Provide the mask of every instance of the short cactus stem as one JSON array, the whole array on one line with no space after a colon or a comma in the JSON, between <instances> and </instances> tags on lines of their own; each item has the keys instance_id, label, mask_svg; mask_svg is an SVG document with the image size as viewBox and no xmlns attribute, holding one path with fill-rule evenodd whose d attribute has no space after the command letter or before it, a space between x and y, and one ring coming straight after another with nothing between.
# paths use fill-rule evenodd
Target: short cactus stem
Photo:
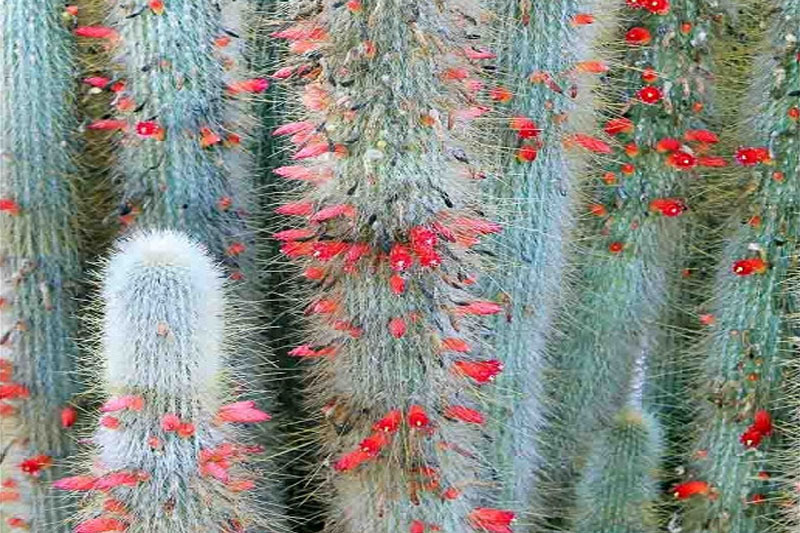
<instances>
[{"instance_id":1,"label":"short cactus stem","mask_svg":"<svg viewBox=\"0 0 800 533\"><path fill-rule=\"evenodd\" d=\"M265 450L242 440L241 424L264 423L271 417L254 402L235 399L226 383L227 363L237 352L231 330L222 274L203 246L175 231L156 231L138 234L118 244L103 272L102 384L107 396L92 441L95 450L89 473L60 479L54 483L56 489L86 494L85 505L75 532L125 531L131 533L217 531L278 531L265 510L255 508L250 495L261 481L248 472L248 464Z\"/></svg>"}]
</instances>

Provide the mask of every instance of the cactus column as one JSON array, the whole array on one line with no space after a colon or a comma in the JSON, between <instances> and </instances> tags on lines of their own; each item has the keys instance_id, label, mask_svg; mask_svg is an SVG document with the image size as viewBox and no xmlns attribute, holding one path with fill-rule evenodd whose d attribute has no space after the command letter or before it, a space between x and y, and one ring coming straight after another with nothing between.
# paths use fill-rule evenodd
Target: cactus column
<instances>
[{"instance_id":1,"label":"cactus column","mask_svg":"<svg viewBox=\"0 0 800 533\"><path fill-rule=\"evenodd\" d=\"M586 436L610 418L625 404L637 359L654 343L669 286L678 273L687 189L702 167L726 163L708 153L717 136L703 128L707 98L707 40L710 18L705 2L663 0L644 3L625 2L625 34L618 37L625 49L614 62L621 67L608 70L607 101L613 104L603 125L606 134L616 138L613 144L594 136L577 133L566 140L575 148L592 153L587 220L579 236L582 251L575 305L568 305L564 314L564 340L554 343L555 363L548 399L553 402L551 430L546 431L552 464L563 463L552 470L558 494L564 491L563 483L583 467L586 457ZM568 496L560 505L572 505Z\"/></svg>"},{"instance_id":2,"label":"cactus column","mask_svg":"<svg viewBox=\"0 0 800 533\"><path fill-rule=\"evenodd\" d=\"M49 490L49 480L67 458L72 448L67 430L75 422L75 412L68 404L76 390L73 372L76 354L73 291L80 275L77 231L74 224L76 208L71 181L77 177L74 161L77 122L74 116L74 41L65 25L73 16L64 11L64 2L9 0L0 11L3 75L0 79L0 259L0 435L3 486L0 504L1 529L9 527L51 532L66 531L65 518L70 513L68 504Z\"/></svg>"},{"instance_id":3,"label":"cactus column","mask_svg":"<svg viewBox=\"0 0 800 533\"><path fill-rule=\"evenodd\" d=\"M748 145L740 147L734 156L748 180L749 204L733 224L714 285L713 325L706 341L699 389L702 394L696 430L697 436L689 463L690 492L683 483L673 492L678 499L694 499L686 512L684 530L688 532L743 533L768 530L780 512L773 503L779 498L772 478L775 468L781 466L775 454L781 434L772 428L772 417L780 415L781 396L795 391L781 393L787 364L793 356L789 347L793 335L788 315L798 312L797 302L787 292L790 269L796 264L800 221L800 108L796 94L800 81L800 53L798 28L800 24L800 3L796 0L780 1L768 35L769 50L757 64L748 98L752 111L745 115L742 131Z\"/></svg>"},{"instance_id":4,"label":"cactus column","mask_svg":"<svg viewBox=\"0 0 800 533\"><path fill-rule=\"evenodd\" d=\"M235 424L264 422L271 418L251 401L235 401L225 383L229 361L237 356L235 333L224 294L222 273L202 246L177 232L164 231L140 234L120 244L104 270L102 294L104 305L102 347L104 368L103 385L108 396L93 441L97 449L90 474L63 478L54 484L59 489L88 493L85 512L75 532L125 531L129 533L282 531L269 520L269 511L255 508L249 494L256 482L247 473L247 463L256 449L244 443Z\"/></svg>"},{"instance_id":5,"label":"cactus column","mask_svg":"<svg viewBox=\"0 0 800 533\"><path fill-rule=\"evenodd\" d=\"M562 139L591 113L590 80L595 74L581 72L581 66L592 62L603 65L597 56L591 56L590 46L594 36L595 13L607 13L610 2L559 0L537 3L532 7L515 0L497 0L493 4L497 20L498 86L488 86L489 98L499 103L506 120L498 133L502 142L499 165L504 170L499 178L488 180L487 187L493 201L499 202L505 231L494 243L493 251L500 259L501 267L487 277L489 297L505 299L508 308L493 323L492 348L506 366L506 371L498 378L497 387L502 394L493 410L491 456L501 470L500 475L506 482L504 502L529 502L539 463L539 430L543 419L542 376L545 343L552 335L552 324L566 266L566 243L572 230L577 187L583 162L580 155L564 146ZM530 77L533 72L542 82L532 83ZM601 15L602 23L608 24L607 15ZM575 95L579 83L581 94Z\"/></svg>"},{"instance_id":6,"label":"cactus column","mask_svg":"<svg viewBox=\"0 0 800 533\"><path fill-rule=\"evenodd\" d=\"M481 67L495 56L480 43L482 13L477 2L420 2L409 0L368 0L360 2L324 2L320 14L302 16L273 35L289 40L294 59L280 72L288 81L304 80L295 96L305 108L298 121L280 126L275 133L291 135L297 147L292 164L276 169L277 175L300 182L296 199L277 211L300 222L274 237L285 242L283 252L301 263L314 291L306 301L309 325L305 343L290 353L315 361L309 372L308 401L325 416L318 434L324 462L319 468L330 481L329 511L325 531L387 533L436 531L509 531L514 512L490 507L495 483L484 474L482 390L502 369L502 363L485 351L480 317L501 312L497 302L475 299L467 289L483 268L473 248L483 235L499 231L499 226L482 217L477 178L483 176L485 160L470 120L486 112L453 78L479 78ZM305 2L289 2L291 8L301 12Z\"/></svg>"}]
</instances>

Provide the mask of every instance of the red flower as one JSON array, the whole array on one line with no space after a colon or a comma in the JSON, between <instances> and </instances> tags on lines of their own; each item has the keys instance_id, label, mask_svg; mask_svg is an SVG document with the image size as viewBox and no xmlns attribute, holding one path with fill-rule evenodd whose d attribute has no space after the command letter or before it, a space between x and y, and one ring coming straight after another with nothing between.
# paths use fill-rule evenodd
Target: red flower
<instances>
[{"instance_id":1,"label":"red flower","mask_svg":"<svg viewBox=\"0 0 800 533\"><path fill-rule=\"evenodd\" d=\"M56 481L51 485L57 489L71 491L89 491L94 490L97 479L90 476L73 476L71 477L63 478Z\"/></svg>"},{"instance_id":2,"label":"red flower","mask_svg":"<svg viewBox=\"0 0 800 533\"><path fill-rule=\"evenodd\" d=\"M60 416L61 424L63 428L69 428L73 426L77 420L77 412L74 408L70 407L65 407L60 411Z\"/></svg>"},{"instance_id":3,"label":"red flower","mask_svg":"<svg viewBox=\"0 0 800 533\"><path fill-rule=\"evenodd\" d=\"M371 455L377 455L381 449L388 445L390 441L386 432L377 431L360 442L359 447L362 451L370 454Z\"/></svg>"},{"instance_id":4,"label":"red flower","mask_svg":"<svg viewBox=\"0 0 800 533\"><path fill-rule=\"evenodd\" d=\"M677 139L671 138L663 138L657 142L656 146L656 150L660 153L669 152L673 152L680 149L681 144Z\"/></svg>"},{"instance_id":5,"label":"red flower","mask_svg":"<svg viewBox=\"0 0 800 533\"><path fill-rule=\"evenodd\" d=\"M735 154L735 158L738 163L744 166L752 166L764 162L768 162L770 159L768 148L758 147L740 147Z\"/></svg>"},{"instance_id":6,"label":"red flower","mask_svg":"<svg viewBox=\"0 0 800 533\"><path fill-rule=\"evenodd\" d=\"M401 410L392 410L386 414L383 418L376 422L371 428L375 431L394 432L398 430L402 421L403 416Z\"/></svg>"},{"instance_id":7,"label":"red flower","mask_svg":"<svg viewBox=\"0 0 800 533\"><path fill-rule=\"evenodd\" d=\"M567 142L573 142L588 150L596 153L611 154L613 150L610 145L599 139L588 135L579 133L567 138Z\"/></svg>"},{"instance_id":8,"label":"red flower","mask_svg":"<svg viewBox=\"0 0 800 533\"><path fill-rule=\"evenodd\" d=\"M619 253L624 249L624 245L622 242L618 241L613 241L615 242L610 243L608 247L608 250L612 253L617 254L615 253Z\"/></svg>"},{"instance_id":9,"label":"red flower","mask_svg":"<svg viewBox=\"0 0 800 533\"><path fill-rule=\"evenodd\" d=\"M0 384L0 400L5 400L9 399L11 400L20 398L23 399L28 398L30 395L29 389L25 386L17 383L6 383Z\"/></svg>"},{"instance_id":10,"label":"red flower","mask_svg":"<svg viewBox=\"0 0 800 533\"><path fill-rule=\"evenodd\" d=\"M684 134L684 139L689 142L717 143L719 140L718 136L714 133L708 130L702 129L697 130L687 130Z\"/></svg>"},{"instance_id":11,"label":"red flower","mask_svg":"<svg viewBox=\"0 0 800 533\"><path fill-rule=\"evenodd\" d=\"M634 125L631 120L627 118L621 117L623 118L615 118L608 121L604 127L604 131L609 135L616 135L622 133L632 133L634 129Z\"/></svg>"},{"instance_id":12,"label":"red flower","mask_svg":"<svg viewBox=\"0 0 800 533\"><path fill-rule=\"evenodd\" d=\"M372 454L363 451L359 449L348 453L344 455L334 464L333 468L337 471L348 471L354 469L364 462L372 458Z\"/></svg>"},{"instance_id":13,"label":"red flower","mask_svg":"<svg viewBox=\"0 0 800 533\"><path fill-rule=\"evenodd\" d=\"M685 170L693 168L697 165L697 158L690 153L679 150L672 153L668 156L666 161L668 165L679 170Z\"/></svg>"},{"instance_id":14,"label":"red flower","mask_svg":"<svg viewBox=\"0 0 800 533\"><path fill-rule=\"evenodd\" d=\"M710 488L708 483L704 481L696 480L685 482L674 487L673 492L674 497L678 499L687 499L694 495L700 494L701 495L708 495Z\"/></svg>"},{"instance_id":15,"label":"red flower","mask_svg":"<svg viewBox=\"0 0 800 533\"><path fill-rule=\"evenodd\" d=\"M414 260L410 252L406 246L399 244L395 244L390 251L389 258L391 269L396 272L401 272L413 265Z\"/></svg>"},{"instance_id":16,"label":"red flower","mask_svg":"<svg viewBox=\"0 0 800 533\"><path fill-rule=\"evenodd\" d=\"M323 242L318 242L313 244L312 249L312 256L320 261L325 262L346 251L350 247L347 243L336 241L325 241Z\"/></svg>"},{"instance_id":17,"label":"red flower","mask_svg":"<svg viewBox=\"0 0 800 533\"><path fill-rule=\"evenodd\" d=\"M754 416L754 421L751 427L766 436L771 435L773 429L771 415L767 411L762 409L757 411Z\"/></svg>"},{"instance_id":18,"label":"red flower","mask_svg":"<svg viewBox=\"0 0 800 533\"><path fill-rule=\"evenodd\" d=\"M745 447L749 448L753 448L758 447L762 439L763 435L758 431L751 427L750 427L741 435L739 440Z\"/></svg>"},{"instance_id":19,"label":"red flower","mask_svg":"<svg viewBox=\"0 0 800 533\"><path fill-rule=\"evenodd\" d=\"M483 384L493 380L503 369L503 364L497 360L471 361L461 360L454 363L454 371L459 374L465 375L471 378L479 384Z\"/></svg>"},{"instance_id":20,"label":"red flower","mask_svg":"<svg viewBox=\"0 0 800 533\"><path fill-rule=\"evenodd\" d=\"M81 26L74 29L73 32L76 36L89 38L108 39L116 37L117 33L113 28L101 26Z\"/></svg>"},{"instance_id":21,"label":"red flower","mask_svg":"<svg viewBox=\"0 0 800 533\"><path fill-rule=\"evenodd\" d=\"M517 152L516 156L518 161L522 163L529 163L535 161L538 155L538 150L535 146L526 144L520 147Z\"/></svg>"},{"instance_id":22,"label":"red flower","mask_svg":"<svg viewBox=\"0 0 800 533\"><path fill-rule=\"evenodd\" d=\"M259 93L265 91L269 86L269 81L265 78L254 78L256 79L251 79L234 82L228 85L228 91L232 94L236 94L244 92L249 93Z\"/></svg>"},{"instance_id":23,"label":"red flower","mask_svg":"<svg viewBox=\"0 0 800 533\"><path fill-rule=\"evenodd\" d=\"M405 281L399 274L395 274L390 277L389 283L390 289L395 295L402 295L405 291Z\"/></svg>"},{"instance_id":24,"label":"red flower","mask_svg":"<svg viewBox=\"0 0 800 533\"><path fill-rule=\"evenodd\" d=\"M76 527L74 531L76 533L101 533L122 532L127 529L127 524L116 519L105 517L100 517L84 521Z\"/></svg>"},{"instance_id":25,"label":"red flower","mask_svg":"<svg viewBox=\"0 0 800 533\"><path fill-rule=\"evenodd\" d=\"M424 408L418 405L412 405L408 411L407 418L409 426L413 428L424 428L428 426L430 422L430 420Z\"/></svg>"},{"instance_id":26,"label":"red flower","mask_svg":"<svg viewBox=\"0 0 800 533\"><path fill-rule=\"evenodd\" d=\"M407 328L406 323L404 319L399 317L395 317L390 320L388 326L389 331L391 335L395 338L400 338L404 336L406 332Z\"/></svg>"},{"instance_id":27,"label":"red flower","mask_svg":"<svg viewBox=\"0 0 800 533\"><path fill-rule=\"evenodd\" d=\"M445 409L444 416L448 418L459 420L463 422L475 424L483 424L485 420L484 415L479 411L460 405L452 405L454 406L449 406Z\"/></svg>"},{"instance_id":28,"label":"red flower","mask_svg":"<svg viewBox=\"0 0 800 533\"><path fill-rule=\"evenodd\" d=\"M52 465L52 458L47 455L38 455L24 460L18 465L21 471L32 476L37 477L41 471L51 467Z\"/></svg>"},{"instance_id":29,"label":"red flower","mask_svg":"<svg viewBox=\"0 0 800 533\"><path fill-rule=\"evenodd\" d=\"M19 215L20 210L19 205L14 200L7 198L0 198L0 212L6 212L13 216Z\"/></svg>"},{"instance_id":30,"label":"red flower","mask_svg":"<svg viewBox=\"0 0 800 533\"><path fill-rule=\"evenodd\" d=\"M457 338L450 337L442 340L442 345L444 350L448 351L452 351L456 352L463 353L469 352L470 348L469 344L465 341L461 339Z\"/></svg>"},{"instance_id":31,"label":"red flower","mask_svg":"<svg viewBox=\"0 0 800 533\"><path fill-rule=\"evenodd\" d=\"M153 121L144 121L136 124L136 133L143 137L160 137L163 131L161 127L157 123Z\"/></svg>"},{"instance_id":32,"label":"red flower","mask_svg":"<svg viewBox=\"0 0 800 533\"><path fill-rule=\"evenodd\" d=\"M767 266L766 262L759 258L750 258L739 260L734 262L732 269L735 274L741 276L748 276L755 273L762 274L766 272Z\"/></svg>"},{"instance_id":33,"label":"red flower","mask_svg":"<svg viewBox=\"0 0 800 533\"><path fill-rule=\"evenodd\" d=\"M489 508L476 508L470 512L467 518L473 528L482 531L493 533L512 533L510 525L515 518L515 513L511 511Z\"/></svg>"},{"instance_id":34,"label":"red flower","mask_svg":"<svg viewBox=\"0 0 800 533\"><path fill-rule=\"evenodd\" d=\"M242 401L224 405L219 409L216 418L220 422L244 423L258 423L271 420L271 415L257 408L255 402L251 400L249 401Z\"/></svg>"},{"instance_id":35,"label":"red flower","mask_svg":"<svg viewBox=\"0 0 800 533\"><path fill-rule=\"evenodd\" d=\"M310 215L313 210L313 205L308 202L299 202L295 203L286 204L275 209L275 213L283 215L304 216Z\"/></svg>"},{"instance_id":36,"label":"red flower","mask_svg":"<svg viewBox=\"0 0 800 533\"><path fill-rule=\"evenodd\" d=\"M513 93L508 89L504 87L496 87L489 90L489 95L492 100L497 101L503 103L510 101L513 97Z\"/></svg>"},{"instance_id":37,"label":"red flower","mask_svg":"<svg viewBox=\"0 0 800 533\"><path fill-rule=\"evenodd\" d=\"M670 8L669 0L640 0L639 3L642 7L652 13L660 15L664 15L669 12Z\"/></svg>"},{"instance_id":38,"label":"red flower","mask_svg":"<svg viewBox=\"0 0 800 533\"><path fill-rule=\"evenodd\" d=\"M675 198L658 198L651 201L650 206L651 210L659 211L664 215L668 217L674 217L683 213L687 208L683 200Z\"/></svg>"},{"instance_id":39,"label":"red flower","mask_svg":"<svg viewBox=\"0 0 800 533\"><path fill-rule=\"evenodd\" d=\"M625 38L626 42L630 44L642 45L650 43L652 39L652 35L648 29L643 27L633 27L626 33Z\"/></svg>"},{"instance_id":40,"label":"red flower","mask_svg":"<svg viewBox=\"0 0 800 533\"><path fill-rule=\"evenodd\" d=\"M661 100L663 96L661 90L654 86L648 86L639 90L637 94L638 99L642 102L649 105L655 104Z\"/></svg>"},{"instance_id":41,"label":"red flower","mask_svg":"<svg viewBox=\"0 0 800 533\"><path fill-rule=\"evenodd\" d=\"M489 301L480 301L475 301L468 304L459 306L456 310L457 314L472 315L493 315L499 313L502 309L502 305Z\"/></svg>"}]
</instances>

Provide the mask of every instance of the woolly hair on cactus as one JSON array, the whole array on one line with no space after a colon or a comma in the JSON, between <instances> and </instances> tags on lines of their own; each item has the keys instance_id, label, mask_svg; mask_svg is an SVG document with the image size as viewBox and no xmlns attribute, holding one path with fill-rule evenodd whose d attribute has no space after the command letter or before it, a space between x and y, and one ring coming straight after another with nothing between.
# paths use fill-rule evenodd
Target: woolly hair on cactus
<instances>
[{"instance_id":1,"label":"woolly hair on cactus","mask_svg":"<svg viewBox=\"0 0 800 533\"><path fill-rule=\"evenodd\" d=\"M797 399L800 391L800 358L796 357L798 350L796 341L799 336L795 335L795 357L789 365L789 371L786 378L787 382L782 388L785 393L785 403L789 410L789 414L787 422L787 445L783 455L778 463L784 482L784 490L793 496L784 509L781 521L785 530L794 533L800 532L800 499L794 489L800 481L800 454L796 453L800 445L800 434L798 430L800 426L800 403ZM787 288L788 295L796 305L800 300L800 271L795 267L791 275ZM800 314L795 314L790 321L796 333L800 325Z\"/></svg>"},{"instance_id":2,"label":"woolly hair on cactus","mask_svg":"<svg viewBox=\"0 0 800 533\"><path fill-rule=\"evenodd\" d=\"M800 121L795 91L800 81L800 48L798 44L800 1L781 1L779 15L774 17L768 35L768 49L756 63L745 121L740 126L747 144L739 148L734 157L748 181L748 203L728 237L713 289L713 324L703 346L704 358L698 384L701 395L696 424L696 437L687 468L688 481L674 490L677 499L689 499L684 519L684 531L739 533L768 530L780 514L775 504L781 498L772 478L781 436L773 427L773 418L780 419L782 392L788 362L794 357L791 351L792 326L788 317L798 312L797 301L786 292L790 270L797 260L797 247L800 234L800 194L798 176L800 169Z\"/></svg>"},{"instance_id":3,"label":"woolly hair on cactus","mask_svg":"<svg viewBox=\"0 0 800 533\"><path fill-rule=\"evenodd\" d=\"M612 2L598 1L555 0L528 6L515 0L497 0L492 3L497 22L495 30L498 71L495 85L487 85L488 95L506 118L499 133L502 148L499 152L501 177L486 183L491 200L498 203L505 232L492 244L503 263L487 280L488 297L506 299L508 309L493 322L492 350L507 365L496 386L504 397L493 400L490 453L502 479L506 480L502 502L529 502L539 461L536 433L544 417L541 396L545 343L549 339L565 267L566 242L572 229L576 200L575 191L582 162L580 155L564 146L561 140L591 116L591 81L608 68L590 47L599 26L611 23ZM530 73L536 73L538 81L531 84ZM453 82L468 84L474 80L466 79ZM569 95L561 87L571 87ZM580 98L574 93L580 87Z\"/></svg>"},{"instance_id":4,"label":"woolly hair on cactus","mask_svg":"<svg viewBox=\"0 0 800 533\"><path fill-rule=\"evenodd\" d=\"M572 531L583 533L650 533L659 530L657 506L659 490L656 474L659 468L662 448L659 429L655 419L633 406L625 406L592 442L583 477L577 487L576 515Z\"/></svg>"},{"instance_id":5,"label":"woolly hair on cactus","mask_svg":"<svg viewBox=\"0 0 800 533\"><path fill-rule=\"evenodd\" d=\"M705 129L704 112L707 96L707 41L710 16L706 3L680 0L671 2L626 3L620 15L626 22L624 36L616 36L625 46L608 73L610 85L606 95L611 114L603 124L604 133L614 138L613 144L593 135L577 133L566 140L574 148L593 153L587 220L580 233L581 259L575 305L567 305L563 317L564 338L553 343L554 359L548 399L553 405L549 415L548 445L550 470L557 487L551 492L565 495L564 501L550 504L555 508L572 505L564 485L581 469L586 453L586 436L623 406L635 361L643 346L653 344L671 280L678 276L680 241L685 223L687 187L705 167L725 164L725 160L708 153L718 136Z\"/></svg>"},{"instance_id":6,"label":"woolly hair on cactus","mask_svg":"<svg viewBox=\"0 0 800 533\"><path fill-rule=\"evenodd\" d=\"M221 271L202 246L178 232L156 231L138 234L120 243L104 268L102 289L103 309L102 325L103 385L107 395L92 442L95 448L90 473L60 479L53 484L58 489L86 494L77 533L124 531L131 533L219 531L275 531L265 510L255 508L249 493L259 481L248 476L246 464L259 449L243 442L239 425L265 422L271 417L251 401L235 401L226 389L225 375L229 359L236 357L236 345L232 341Z\"/></svg>"},{"instance_id":7,"label":"woolly hair on cactus","mask_svg":"<svg viewBox=\"0 0 800 533\"><path fill-rule=\"evenodd\" d=\"M298 182L296 198L276 211L301 222L275 235L286 255L297 260L314 291L308 302L309 326L305 342L290 353L313 361L309 370L308 401L324 415L318 434L329 490L326 532L510 531L515 512L492 506L494 482L483 459L485 414L480 408L490 382L502 369L502 363L484 351L482 317L502 311L499 302L477 299L467 290L483 269L474 248L482 236L500 231L499 225L485 219L478 188L485 158L470 121L488 110L451 81L456 72L479 81L481 68L496 57L481 42L482 5L467 0L441 3L400 0L358 2L324 2L319 13L308 14L305 2L288 2L289 10L300 14L272 35L289 41L291 56L281 75L298 89L294 96L303 107L297 121L279 127L275 133L290 135L297 148L290 164L275 170L278 175Z\"/></svg>"},{"instance_id":8,"label":"woolly hair on cactus","mask_svg":"<svg viewBox=\"0 0 800 533\"><path fill-rule=\"evenodd\" d=\"M65 531L64 521L70 513L69 503L49 490L49 481L73 451L69 432L78 413L69 403L77 389L72 368L76 355L73 295L80 275L77 231L74 221L76 209L73 187L77 171L75 162L77 122L72 92L74 83L73 40L64 22L72 18L61 2L30 2L11 0L0 9L3 75L0 79L0 222L0 398L0 448L2 455L0 498L0 528L22 528L52 532Z\"/></svg>"}]
</instances>

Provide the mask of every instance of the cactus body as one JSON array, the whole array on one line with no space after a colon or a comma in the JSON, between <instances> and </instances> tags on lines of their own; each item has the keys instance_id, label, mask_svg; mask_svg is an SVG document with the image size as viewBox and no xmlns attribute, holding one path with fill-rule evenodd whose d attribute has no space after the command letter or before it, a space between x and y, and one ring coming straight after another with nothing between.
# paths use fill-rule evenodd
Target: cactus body
<instances>
[{"instance_id":1,"label":"cactus body","mask_svg":"<svg viewBox=\"0 0 800 533\"><path fill-rule=\"evenodd\" d=\"M465 98L464 78L478 79L480 67L495 57L481 45L480 6L472 2L367 1L344 5L326 1L319 15L301 16L274 35L288 40L297 60L286 66L293 79L310 72L297 96L307 111L277 131L294 137L293 164L277 170L278 174L303 182L296 200L277 209L285 215L307 215L306 222L275 236L284 242L283 252L304 265L304 276L316 284L306 310L311 324L306 342L289 353L315 360L310 372L309 402L326 416L319 434L323 455L331 466L329 510L325 531L348 532L467 531L471 529L509 531L514 512L487 507L494 483L484 473L482 428L486 418L482 390L503 367L485 351L480 318L502 311L497 302L478 300L466 290L482 267L472 248L483 236L501 229L481 216L476 177L484 170L481 150L470 141L475 132L469 120L487 111ZM303 2L289 2L291 8L302 12Z\"/></svg>"},{"instance_id":2,"label":"cactus body","mask_svg":"<svg viewBox=\"0 0 800 533\"><path fill-rule=\"evenodd\" d=\"M102 294L104 305L102 344L104 371L102 383L108 396L93 441L97 450L90 474L60 479L57 488L87 493L85 514L75 531L127 531L132 533L218 531L279 531L255 513L247 495L258 481L248 477L244 465L257 450L246 446L235 426L242 422L263 422L270 417L248 402L235 402L225 384L228 361L236 356L235 344L226 344L231 338L221 272L201 245L176 232L165 231L139 234L120 244L105 268ZM92 529L103 522L114 525L119 529Z\"/></svg>"},{"instance_id":3,"label":"cactus body","mask_svg":"<svg viewBox=\"0 0 800 533\"><path fill-rule=\"evenodd\" d=\"M526 8L516 1L497 0L493 5L499 22L496 29L499 72L496 79L495 98L501 101L500 110L507 119L498 134L502 144L499 177L487 184L493 202L499 202L504 231L494 244L493 250L500 259L500 267L488 277L487 296L507 300L508 309L493 322L492 348L507 368L498 379L498 389L503 395L493 410L491 456L505 482L504 502L529 502L540 460L537 432L543 420L542 393L542 374L545 344L549 337L566 266L566 242L572 230L581 157L561 144L562 139L580 123L590 105L582 100L590 91L589 81L597 75L570 74L581 59L591 59L589 46L596 32L590 25L576 25L571 22L579 14L586 16L602 12L603 2L564 0L537 3L533 8ZM547 73L557 83L576 83L580 85L581 99L555 93L546 83L531 83L530 73ZM520 117L531 120L536 133L514 129ZM536 145L537 154L534 162L519 157L520 150ZM565 115L570 117L568 124L559 119ZM503 89L510 91L507 97L499 92Z\"/></svg>"},{"instance_id":4,"label":"cactus body","mask_svg":"<svg viewBox=\"0 0 800 533\"><path fill-rule=\"evenodd\" d=\"M588 191L590 202L581 236L583 242L575 306L567 306L564 318L564 339L555 344L554 376L548 398L552 403L552 430L547 432L555 464L562 463L561 471L553 468L554 479L568 479L581 469L586 455L586 437L625 403L636 362L643 350L655 345L668 288L678 273L685 214L687 187L711 161L697 157L697 145L686 132L705 128L703 108L707 97L706 63L709 16L704 2L674 1L665 12L626 3L624 36L617 36L625 48L618 60L621 70L610 69L608 95L615 106L602 127L614 140L611 144L592 136L574 136L572 142L596 155ZM663 147L662 139L672 139L675 146Z\"/></svg>"},{"instance_id":5,"label":"cactus body","mask_svg":"<svg viewBox=\"0 0 800 533\"><path fill-rule=\"evenodd\" d=\"M59 414L68 407L76 388L73 371L76 353L73 295L80 273L77 236L74 220L76 208L72 187L77 168L74 160L77 121L74 116L74 42L66 26L64 3L50 1L28 2L9 1L0 9L0 30L2 34L2 76L0 83L0 293L0 446L2 457L3 498L0 502L1 531L8 527L27 527L35 531L61 532L70 506L49 490L49 481L72 451L69 433L75 411L70 411L64 428Z\"/></svg>"},{"instance_id":6,"label":"cactus body","mask_svg":"<svg viewBox=\"0 0 800 533\"><path fill-rule=\"evenodd\" d=\"M656 503L659 493L656 475L659 468L662 448L659 429L656 420L633 407L625 406L592 443L584 475L577 488L577 514L572 531L590 533L651 533L658 530Z\"/></svg>"},{"instance_id":7,"label":"cactus body","mask_svg":"<svg viewBox=\"0 0 800 533\"><path fill-rule=\"evenodd\" d=\"M786 293L788 275L797 257L800 203L797 174L800 169L800 127L791 110L796 107L796 97L789 96L800 81L797 38L800 2L784 1L769 33L769 53L757 65L750 94L752 111L743 122L744 138L753 145L740 147L734 157L748 180L749 203L733 224L714 285L714 322L705 344L697 434L690 462L689 476L708 485L705 493L692 497L685 518L685 529L690 532L739 533L767 530L779 513L773 505L778 496L770 471L780 464L775 460L781 434L772 430L770 419L781 417L781 389L790 357L788 341L792 331L787 316L798 311L797 302ZM675 490L676 497L689 499Z\"/></svg>"}]
</instances>

